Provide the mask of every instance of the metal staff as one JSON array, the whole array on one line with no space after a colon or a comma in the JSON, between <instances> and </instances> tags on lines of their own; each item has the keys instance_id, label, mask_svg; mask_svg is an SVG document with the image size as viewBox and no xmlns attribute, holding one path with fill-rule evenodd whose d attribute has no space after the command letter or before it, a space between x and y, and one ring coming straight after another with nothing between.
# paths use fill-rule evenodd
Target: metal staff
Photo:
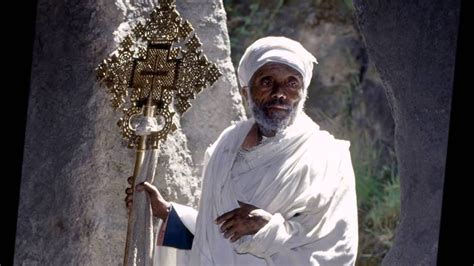
<instances>
[{"instance_id":1,"label":"metal staff","mask_svg":"<svg viewBox=\"0 0 474 266\"><path fill-rule=\"evenodd\" d=\"M123 108L123 115L118 122L124 139L128 142L128 148L136 148L136 158L133 176L132 188L134 192L135 183L145 181L153 181L158 154L158 142L166 140L168 134L176 130L176 125L172 123L173 109L181 116L191 105L190 101L204 88L213 84L221 75L216 65L208 61L200 49L201 43L196 35L191 24L180 16L176 9L175 0L165 0L151 12L144 24L138 23L119 45L117 49L97 67L97 78L106 88L111 97L112 106L117 110L127 102L129 107ZM153 237L151 208L146 194L134 193L133 198L134 203L129 216L124 261L124 265L152 265L154 241ZM145 123L145 132L133 125ZM179 42L184 43L184 47L178 46ZM159 126L155 123L160 120Z\"/></svg>"}]
</instances>

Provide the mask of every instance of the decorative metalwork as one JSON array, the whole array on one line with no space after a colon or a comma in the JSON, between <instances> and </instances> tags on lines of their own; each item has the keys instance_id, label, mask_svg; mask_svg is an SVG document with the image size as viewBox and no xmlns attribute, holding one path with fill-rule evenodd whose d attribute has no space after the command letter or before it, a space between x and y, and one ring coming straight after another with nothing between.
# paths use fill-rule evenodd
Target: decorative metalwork
<instances>
[{"instance_id":1,"label":"decorative metalwork","mask_svg":"<svg viewBox=\"0 0 474 266\"><path fill-rule=\"evenodd\" d=\"M191 24L182 18L176 9L175 0L165 0L151 12L149 17L144 24L138 23L119 45L118 49L102 62L97 69L97 78L107 88L107 92L111 95L111 101L113 108L117 109L128 103L128 107L123 108L124 114L118 123L123 135L130 148L138 147L140 139L130 125L130 119L135 115L144 113L145 105L152 105L157 111L152 113L157 118L161 118L164 124L160 131L151 133L146 139L146 148L156 148L159 140L165 140L170 132L177 129L171 120L175 113L170 111L171 103L181 116L191 105L190 100L194 98L204 87L212 85L221 75L219 69L202 54L201 43L196 35ZM184 43L184 47L179 46L178 43Z\"/></svg>"}]
</instances>

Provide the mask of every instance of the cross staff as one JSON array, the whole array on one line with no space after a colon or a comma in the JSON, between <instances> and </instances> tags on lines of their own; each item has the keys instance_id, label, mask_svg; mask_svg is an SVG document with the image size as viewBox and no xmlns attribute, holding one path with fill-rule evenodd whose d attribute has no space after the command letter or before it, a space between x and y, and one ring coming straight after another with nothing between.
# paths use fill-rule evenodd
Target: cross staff
<instances>
[{"instance_id":1,"label":"cross staff","mask_svg":"<svg viewBox=\"0 0 474 266\"><path fill-rule=\"evenodd\" d=\"M124 138L128 143L129 148L136 148L136 158L132 181L132 192L136 183L147 181L151 183L156 169L159 140L164 141L169 133L177 129L172 122L172 118L175 113L170 110L174 107L178 114L184 113L190 106L190 100L205 87L209 86L215 82L221 74L216 65L208 61L200 49L201 44L196 34L191 34L194 30L189 22L181 18L176 9L175 0L165 0L150 13L150 17L142 24L138 23L119 45L117 49L97 67L97 78L106 88L111 97L112 106L117 109L127 102L128 106L123 108L123 114L118 123ZM152 217L148 196L140 193L133 193L133 199L134 203L128 219L127 237L125 250L124 265L153 265L153 251L156 244L153 238ZM140 122L151 123L152 129L141 133L130 124L138 117ZM159 130L155 125L157 120L163 121ZM175 46L180 41L184 41L185 47Z\"/></svg>"}]
</instances>

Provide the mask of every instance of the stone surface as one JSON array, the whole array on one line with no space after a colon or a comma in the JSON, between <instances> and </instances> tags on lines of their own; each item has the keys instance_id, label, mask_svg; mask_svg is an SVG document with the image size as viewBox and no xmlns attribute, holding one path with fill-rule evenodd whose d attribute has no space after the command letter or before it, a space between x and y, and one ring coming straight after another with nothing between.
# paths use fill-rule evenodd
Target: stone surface
<instances>
[{"instance_id":1,"label":"stone surface","mask_svg":"<svg viewBox=\"0 0 474 266\"><path fill-rule=\"evenodd\" d=\"M125 196L126 179L133 172L134 152L124 147L116 123L121 113L112 111L106 91L95 82L95 68L116 46L113 34L123 19L121 12L112 1L73 1L39 0L38 5L31 85L25 143L25 150L17 227L15 254L15 265L118 265L122 263L127 225L127 215L123 200ZM197 205L200 191L200 166L204 150L232 120L239 120L244 116L230 58L229 42L225 22L227 18L220 0L178 1L178 11L195 26L198 35L205 45L204 50L209 59L217 63L224 74L217 83L203 93L193 102L193 106L178 123L182 125L160 148L159 166L155 181L166 197L184 204Z\"/></svg>"},{"instance_id":2,"label":"stone surface","mask_svg":"<svg viewBox=\"0 0 474 266\"><path fill-rule=\"evenodd\" d=\"M390 1L382 4L377 1L364 1L356 0L355 5L361 31L365 39L370 57L379 71L388 97L395 123L395 145L401 183L401 216L394 244L384 260L383 265L436 265L441 207L449 125L459 11L460 1Z\"/></svg>"}]
</instances>

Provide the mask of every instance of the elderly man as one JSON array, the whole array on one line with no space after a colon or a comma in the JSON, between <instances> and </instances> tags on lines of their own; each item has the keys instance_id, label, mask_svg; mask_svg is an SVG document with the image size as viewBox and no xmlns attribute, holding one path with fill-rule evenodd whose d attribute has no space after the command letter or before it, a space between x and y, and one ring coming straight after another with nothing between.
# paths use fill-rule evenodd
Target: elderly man
<instances>
[{"instance_id":1,"label":"elderly man","mask_svg":"<svg viewBox=\"0 0 474 266\"><path fill-rule=\"evenodd\" d=\"M300 43L284 37L266 37L258 40L248 47L239 64L238 75L243 95L248 103L253 118L237 123L224 130L217 140L206 152L201 197L199 210L166 201L152 184L144 183L137 186L138 191L147 191L150 195L153 213L164 221L160 230L159 245L190 249L189 265L353 265L357 254L358 231L355 183L348 141L338 140L315 124L303 111L307 91L312 75L313 64L318 62ZM126 200L131 207L130 188Z\"/></svg>"}]
</instances>

